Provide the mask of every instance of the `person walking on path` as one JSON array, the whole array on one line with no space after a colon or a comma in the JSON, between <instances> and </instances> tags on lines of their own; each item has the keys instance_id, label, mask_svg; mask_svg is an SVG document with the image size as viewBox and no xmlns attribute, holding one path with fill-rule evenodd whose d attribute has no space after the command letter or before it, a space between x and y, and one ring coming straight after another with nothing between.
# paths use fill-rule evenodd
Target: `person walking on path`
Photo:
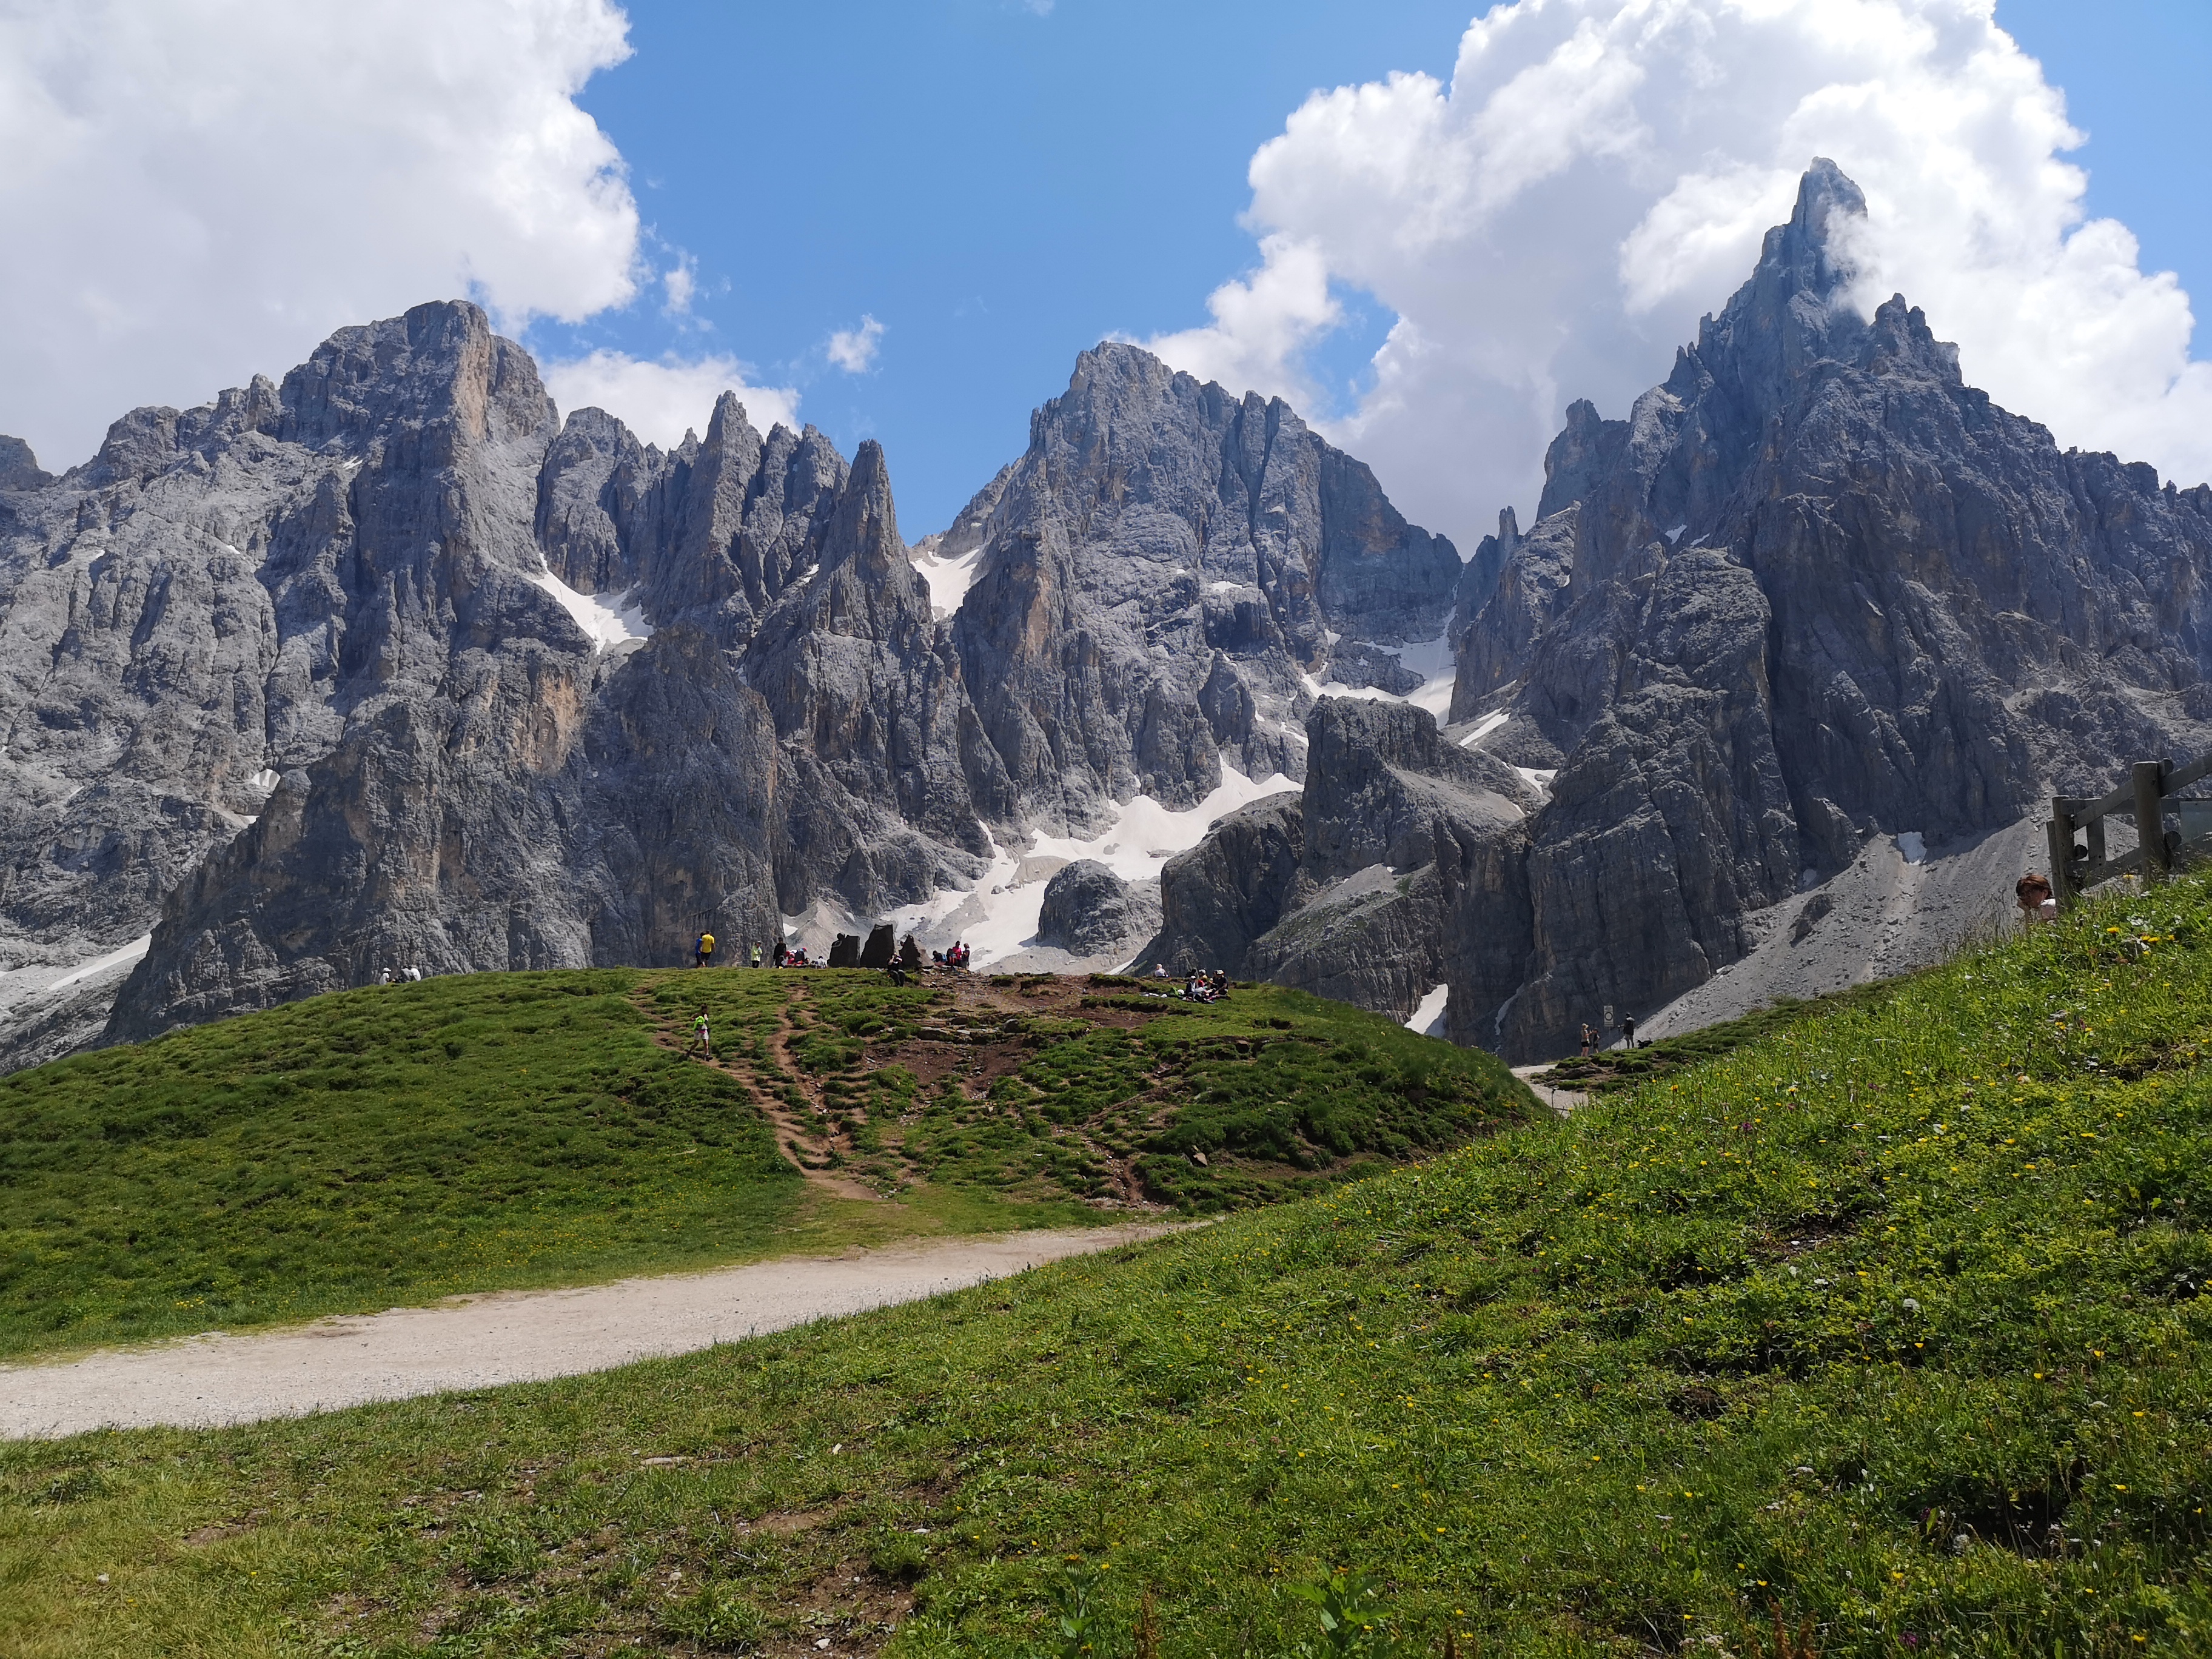
<instances>
[{"instance_id":1,"label":"person walking on path","mask_svg":"<svg viewBox=\"0 0 2212 1659\"><path fill-rule=\"evenodd\" d=\"M709 965L715 946L715 940L711 933L702 932L695 944L695 967L704 968Z\"/></svg>"},{"instance_id":2,"label":"person walking on path","mask_svg":"<svg viewBox=\"0 0 2212 1659\"><path fill-rule=\"evenodd\" d=\"M753 943L750 948L750 967L755 969L761 969L763 962L763 951L759 943Z\"/></svg>"},{"instance_id":3,"label":"person walking on path","mask_svg":"<svg viewBox=\"0 0 2212 1659\"><path fill-rule=\"evenodd\" d=\"M1637 1023L1632 1014L1625 1016L1620 1024L1624 1038L1624 1049L1633 1050L1637 1046L1635 1033Z\"/></svg>"},{"instance_id":4,"label":"person walking on path","mask_svg":"<svg viewBox=\"0 0 2212 1659\"><path fill-rule=\"evenodd\" d=\"M1581 1027L1581 1057L1585 1060L1591 1058L1596 1040L1596 1032L1589 1024L1583 1022Z\"/></svg>"},{"instance_id":5,"label":"person walking on path","mask_svg":"<svg viewBox=\"0 0 2212 1659\"><path fill-rule=\"evenodd\" d=\"M692 1024L690 1039L684 1051L686 1055L690 1054L696 1045L706 1059L712 1060L711 1038L708 1013L702 1006Z\"/></svg>"}]
</instances>

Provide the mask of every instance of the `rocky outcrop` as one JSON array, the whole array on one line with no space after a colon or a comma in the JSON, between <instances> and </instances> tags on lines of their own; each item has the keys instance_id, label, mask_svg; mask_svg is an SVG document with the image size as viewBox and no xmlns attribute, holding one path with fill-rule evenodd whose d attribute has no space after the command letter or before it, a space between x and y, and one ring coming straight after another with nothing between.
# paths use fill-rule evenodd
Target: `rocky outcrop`
<instances>
[{"instance_id":1,"label":"rocky outcrop","mask_svg":"<svg viewBox=\"0 0 2212 1659\"><path fill-rule=\"evenodd\" d=\"M1037 943L1085 957L1116 951L1131 932L1133 913L1127 884L1104 864L1085 859L1064 866L1048 879L1042 897L1036 939Z\"/></svg>"},{"instance_id":2,"label":"rocky outcrop","mask_svg":"<svg viewBox=\"0 0 2212 1659\"><path fill-rule=\"evenodd\" d=\"M19 960L72 960L153 927L155 946L123 991L111 1030L118 1037L364 981L392 963L440 970L674 960L702 927L738 944L777 936L779 899L837 893L856 907L912 898L976 870L987 841L964 781L972 764L994 818L1010 807L959 686L957 653L915 600L878 451L857 478L817 432L757 434L726 397L699 441L663 455L595 410L558 425L530 362L470 307L450 304L337 335L278 387L263 380L202 410L136 412L85 468L12 496L0 629L0 693L12 706L4 946Z\"/></svg>"},{"instance_id":3,"label":"rocky outcrop","mask_svg":"<svg viewBox=\"0 0 2212 1659\"><path fill-rule=\"evenodd\" d=\"M39 467L31 447L21 439L0 434L0 492L39 488L52 482L52 477Z\"/></svg>"},{"instance_id":4,"label":"rocky outcrop","mask_svg":"<svg viewBox=\"0 0 2212 1659\"><path fill-rule=\"evenodd\" d=\"M1161 965L1176 974L1214 968L1239 978L1247 975L1249 948L1291 908L1305 844L1301 797L1286 793L1266 798L1218 819L1199 847L1168 860L1161 873L1162 929L1136 958L1141 969Z\"/></svg>"},{"instance_id":5,"label":"rocky outcrop","mask_svg":"<svg viewBox=\"0 0 2212 1659\"><path fill-rule=\"evenodd\" d=\"M1446 741L1425 709L1376 701L1323 698L1307 717L1308 769L1301 795L1267 799L1220 821L1198 848L1169 862L1162 875L1164 930L1138 958L1178 972L1201 966L1275 981L1404 1017L1439 982L1467 987L1455 1000L1464 1024L1491 1017L1516 988L1529 945L1525 887L1526 821L1541 797L1509 766Z\"/></svg>"}]
</instances>

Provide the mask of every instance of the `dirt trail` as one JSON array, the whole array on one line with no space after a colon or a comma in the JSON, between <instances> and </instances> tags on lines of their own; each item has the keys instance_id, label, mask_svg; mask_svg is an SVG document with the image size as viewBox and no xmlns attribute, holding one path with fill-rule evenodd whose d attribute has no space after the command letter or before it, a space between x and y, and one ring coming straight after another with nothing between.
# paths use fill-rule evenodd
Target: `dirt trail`
<instances>
[{"instance_id":1,"label":"dirt trail","mask_svg":"<svg viewBox=\"0 0 2212 1659\"><path fill-rule=\"evenodd\" d=\"M103 1427L209 1427L300 1415L375 1401L577 1375L935 1295L1020 1272L1031 1266L1179 1231L1177 1224L1126 1224L1096 1229L1045 1231L896 1247L834 1258L783 1259L701 1273L647 1278L561 1291L497 1293L252 1334L211 1334L143 1348L106 1351L54 1363L0 1366L0 1438L53 1438Z\"/></svg>"},{"instance_id":2,"label":"dirt trail","mask_svg":"<svg viewBox=\"0 0 2212 1659\"><path fill-rule=\"evenodd\" d=\"M781 1148L811 1186L836 1197L880 1203L884 1196L857 1180L838 1173L823 1159L826 1146L809 1146L810 1141L834 1145L834 1139L798 1118L768 1082L723 1055L708 1055L699 1060L744 1084L774 1129ZM654 1023L653 1040L659 1046L679 1053L688 1053L688 1036L672 1020L639 997L635 1003ZM777 1067L799 1080L799 1086L820 1105L818 1090L813 1089L787 1049L791 1029L787 1014L771 1046Z\"/></svg>"},{"instance_id":3,"label":"dirt trail","mask_svg":"<svg viewBox=\"0 0 2212 1659\"><path fill-rule=\"evenodd\" d=\"M1589 1101L1588 1092L1554 1086L1542 1080L1541 1075L1550 1070L1553 1062L1511 1067L1515 1076L1521 1079L1557 1115L1565 1116Z\"/></svg>"}]
</instances>

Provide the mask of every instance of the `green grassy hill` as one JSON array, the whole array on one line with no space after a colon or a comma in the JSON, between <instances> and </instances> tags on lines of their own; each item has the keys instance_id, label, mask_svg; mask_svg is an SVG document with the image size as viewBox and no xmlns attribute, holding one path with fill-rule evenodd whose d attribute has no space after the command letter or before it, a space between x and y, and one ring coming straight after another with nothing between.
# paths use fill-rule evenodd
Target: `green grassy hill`
<instances>
[{"instance_id":1,"label":"green grassy hill","mask_svg":"<svg viewBox=\"0 0 2212 1659\"><path fill-rule=\"evenodd\" d=\"M0 1079L0 1356L384 1307L467 1291L598 1279L913 1235L1112 1219L1132 1206L1229 1207L1310 1189L1534 1113L1533 1099L1493 1060L1415 1036L1382 1018L1275 988L1245 990L1207 1010L1142 995L1129 982L951 978L900 990L876 974L727 970L697 973L568 972L477 975L343 993ZM678 1052L691 1018L709 1012L719 1058L712 1064Z\"/></svg>"},{"instance_id":2,"label":"green grassy hill","mask_svg":"<svg viewBox=\"0 0 2212 1659\"><path fill-rule=\"evenodd\" d=\"M2212 1042L2212 893L2195 881L2107 904L1850 1006L1824 1009L1586 1109L1328 1193L942 1299L592 1377L204 1435L143 1432L0 1450L0 1655L799 1653L1193 1655L1364 1651L1839 1656L2196 1653L2212 1649L2212 1314L2207 1042ZM1306 1591L1352 1613L1333 1636Z\"/></svg>"}]
</instances>

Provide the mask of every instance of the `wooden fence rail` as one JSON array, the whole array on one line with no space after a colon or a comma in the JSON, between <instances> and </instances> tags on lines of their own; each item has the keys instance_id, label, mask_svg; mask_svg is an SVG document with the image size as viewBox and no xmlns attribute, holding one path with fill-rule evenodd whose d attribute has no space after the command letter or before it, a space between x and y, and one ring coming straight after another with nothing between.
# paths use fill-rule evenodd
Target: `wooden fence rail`
<instances>
[{"instance_id":1,"label":"wooden fence rail","mask_svg":"<svg viewBox=\"0 0 2212 1659\"><path fill-rule=\"evenodd\" d=\"M2134 763L2127 781L2101 799L2053 796L2047 835L2054 896L2063 909L2089 888L2124 874L2139 873L2147 884L2164 880L2185 858L2212 857L2212 800L2184 799L2181 792L2212 775L2212 755L2177 769L2170 759ZM2106 856L2106 819L2114 817L2130 819L2137 828L2137 848L2115 859ZM2171 831L2164 826L2172 803L2180 827Z\"/></svg>"}]
</instances>

